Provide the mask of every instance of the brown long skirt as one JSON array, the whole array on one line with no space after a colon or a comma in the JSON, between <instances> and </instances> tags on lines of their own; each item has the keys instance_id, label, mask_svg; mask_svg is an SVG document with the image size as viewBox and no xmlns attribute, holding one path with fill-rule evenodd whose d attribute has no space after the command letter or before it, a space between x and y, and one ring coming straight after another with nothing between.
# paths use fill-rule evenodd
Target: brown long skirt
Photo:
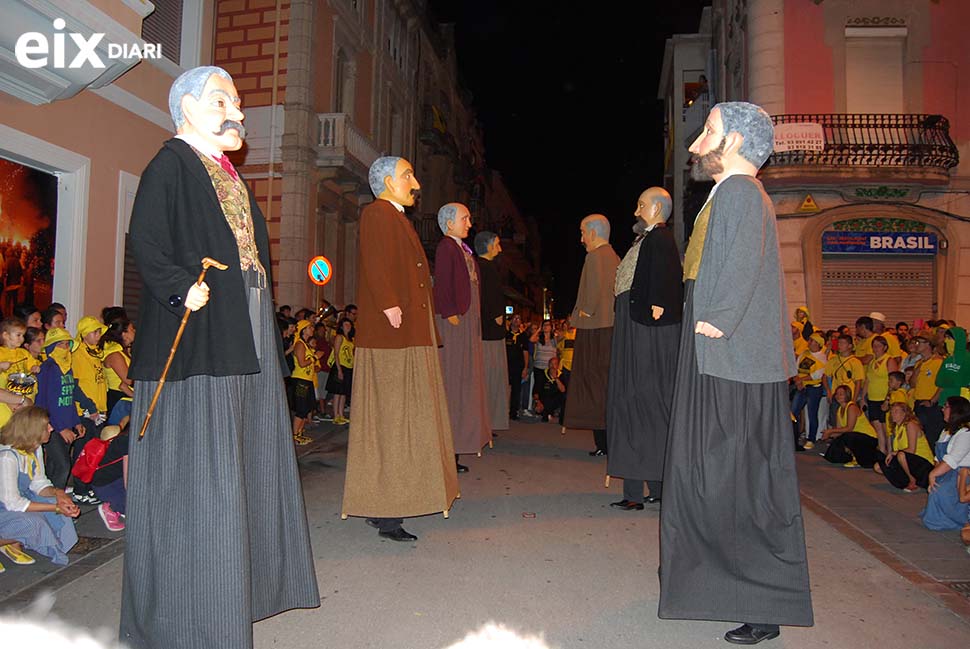
<instances>
[{"instance_id":1,"label":"brown long skirt","mask_svg":"<svg viewBox=\"0 0 970 649\"><path fill-rule=\"evenodd\" d=\"M564 423L567 428L598 430L606 428L606 411L608 380L611 352L613 327L592 329L578 329L575 341L572 369L567 390Z\"/></svg>"},{"instance_id":2,"label":"brown long skirt","mask_svg":"<svg viewBox=\"0 0 970 649\"><path fill-rule=\"evenodd\" d=\"M459 317L459 323L455 325L437 315L435 317L442 344L439 350L445 391L456 453L463 454L478 453L491 439L491 421L486 405L485 373L482 346L479 295L477 282L471 282L471 300L469 310Z\"/></svg>"},{"instance_id":3,"label":"brown long skirt","mask_svg":"<svg viewBox=\"0 0 970 649\"><path fill-rule=\"evenodd\" d=\"M345 486L342 513L353 516L396 518L411 517L448 510L459 493L451 429L437 349L429 346L398 349L356 349Z\"/></svg>"}]
</instances>

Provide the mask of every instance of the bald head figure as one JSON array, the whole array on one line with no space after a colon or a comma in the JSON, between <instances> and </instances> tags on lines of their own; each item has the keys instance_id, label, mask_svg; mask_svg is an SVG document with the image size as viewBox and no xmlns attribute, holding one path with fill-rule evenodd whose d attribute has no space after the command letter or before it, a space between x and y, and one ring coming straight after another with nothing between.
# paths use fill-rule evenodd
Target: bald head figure
<instances>
[{"instance_id":1,"label":"bald head figure","mask_svg":"<svg viewBox=\"0 0 970 649\"><path fill-rule=\"evenodd\" d=\"M672 213L672 201L668 192L661 187L650 187L640 194L634 214L637 218L643 221L648 228L667 221Z\"/></svg>"},{"instance_id":2,"label":"bald head figure","mask_svg":"<svg viewBox=\"0 0 970 649\"><path fill-rule=\"evenodd\" d=\"M590 252L603 245L609 243L610 231L610 224L607 218L601 214L590 214L583 219L580 225L581 235L581 241L587 251Z\"/></svg>"}]
</instances>

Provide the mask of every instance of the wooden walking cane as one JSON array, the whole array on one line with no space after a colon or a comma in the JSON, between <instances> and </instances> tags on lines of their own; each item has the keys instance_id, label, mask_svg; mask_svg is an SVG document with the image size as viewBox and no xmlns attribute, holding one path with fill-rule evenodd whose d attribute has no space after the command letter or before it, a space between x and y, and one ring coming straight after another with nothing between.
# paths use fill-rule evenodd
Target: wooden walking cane
<instances>
[{"instance_id":1,"label":"wooden walking cane","mask_svg":"<svg viewBox=\"0 0 970 649\"><path fill-rule=\"evenodd\" d=\"M166 377L183 333L192 310L186 306L185 311L173 342L165 365L149 406L142 426L139 435L139 439L143 438L153 413L162 389L165 383ZM202 270L197 280L196 285L201 285L204 280L207 270L211 267L221 270L227 270L228 266L208 257L201 259Z\"/></svg>"}]
</instances>

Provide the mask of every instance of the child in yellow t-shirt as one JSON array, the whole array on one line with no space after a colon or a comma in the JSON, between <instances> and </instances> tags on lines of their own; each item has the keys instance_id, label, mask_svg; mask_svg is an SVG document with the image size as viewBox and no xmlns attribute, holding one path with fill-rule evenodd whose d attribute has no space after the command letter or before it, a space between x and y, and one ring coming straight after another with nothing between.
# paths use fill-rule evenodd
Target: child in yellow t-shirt
<instances>
[{"instance_id":1,"label":"child in yellow t-shirt","mask_svg":"<svg viewBox=\"0 0 970 649\"><path fill-rule=\"evenodd\" d=\"M0 321L0 387L32 399L36 385L36 381L29 385L18 385L11 382L10 377L14 374L29 374L36 375L39 371L39 363L31 357L28 351L22 347L26 326L22 321L16 318L7 318ZM7 422L13 413L6 404L0 404L0 427Z\"/></svg>"}]
</instances>

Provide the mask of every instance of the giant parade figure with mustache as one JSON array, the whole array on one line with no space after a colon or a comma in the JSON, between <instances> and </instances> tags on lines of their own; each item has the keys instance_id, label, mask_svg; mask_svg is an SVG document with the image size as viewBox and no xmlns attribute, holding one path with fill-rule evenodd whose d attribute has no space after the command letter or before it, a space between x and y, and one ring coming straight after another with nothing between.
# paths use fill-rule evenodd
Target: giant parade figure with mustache
<instances>
[{"instance_id":1,"label":"giant parade figure with mustache","mask_svg":"<svg viewBox=\"0 0 970 649\"><path fill-rule=\"evenodd\" d=\"M138 319L139 331L129 375L136 380L131 429L140 430L185 310L192 311L144 439L132 440L129 453L127 524L120 639L132 649L251 649L254 622L292 608L320 605L283 381L286 365L273 313L268 228L250 189L224 153L241 149L245 133L239 95L228 72L216 67L200 67L185 72L172 84L168 104L178 135L165 143L143 173L133 207L129 244L143 282ZM209 272L204 283L196 283L205 256L229 266L224 272Z\"/></svg>"}]
</instances>

